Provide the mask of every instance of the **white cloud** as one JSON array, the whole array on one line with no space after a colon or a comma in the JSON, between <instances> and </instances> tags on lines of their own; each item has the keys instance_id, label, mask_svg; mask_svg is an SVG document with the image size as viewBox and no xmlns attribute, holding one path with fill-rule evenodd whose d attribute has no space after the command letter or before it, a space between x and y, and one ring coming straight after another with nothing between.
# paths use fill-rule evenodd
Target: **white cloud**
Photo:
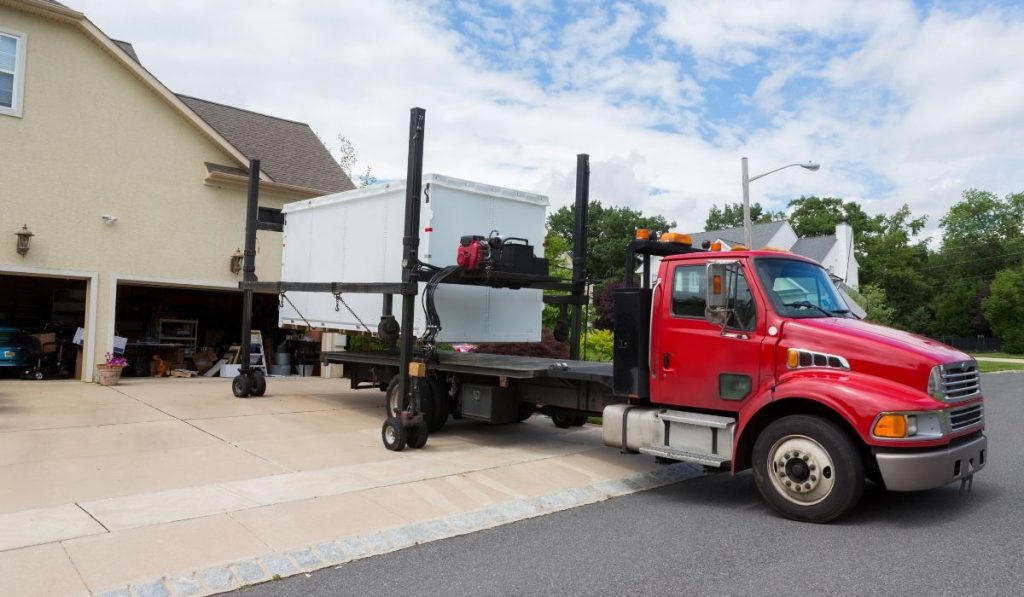
<instances>
[{"instance_id":1,"label":"white cloud","mask_svg":"<svg viewBox=\"0 0 1024 597\"><path fill-rule=\"evenodd\" d=\"M173 90L309 123L330 144L342 132L355 144L363 161L381 178L404 178L408 108L427 107L426 170L550 194L555 207L572 201L576 153L591 153L594 198L674 218L684 230L700 230L710 204L740 200L739 157L748 155L755 174L789 162L813 159L824 165L816 174L793 168L753 183L752 197L779 210L787 198L803 194L836 195L863 201L870 212L888 211L905 202L935 223L964 187L977 186L1000 194L1021 189L1018 173L1024 168L1024 104L1017 99L1024 84L1022 17L992 9L961 17L938 11L920 15L906 2L665 2L663 20L652 29L668 40L646 37L651 54L641 57L623 50L640 35L652 36L648 15L630 6L579 4L581 19L562 30L552 22L550 1L507 0L515 19L479 19L477 36L515 51L500 68L445 24L442 3L306 1L300 4L254 0L243 5L225 0L120 3L82 0L71 2L113 37L134 42L144 64ZM727 79L738 64L757 64L760 74L749 83L751 108L769 119L752 129L750 114L707 121L709 76ZM702 67L687 73L666 48L683 47ZM552 75L548 85L534 77L538 61Z\"/></svg>"}]
</instances>

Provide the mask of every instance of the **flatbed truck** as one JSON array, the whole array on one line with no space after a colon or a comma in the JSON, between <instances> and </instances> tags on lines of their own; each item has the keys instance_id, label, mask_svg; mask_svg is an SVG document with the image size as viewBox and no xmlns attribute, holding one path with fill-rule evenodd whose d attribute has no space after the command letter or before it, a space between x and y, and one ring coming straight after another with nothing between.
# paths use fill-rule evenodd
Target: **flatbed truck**
<instances>
[{"instance_id":1,"label":"flatbed truck","mask_svg":"<svg viewBox=\"0 0 1024 597\"><path fill-rule=\"evenodd\" d=\"M260 221L256 208L257 183L251 182L242 288L248 296L242 326L247 328L252 292L369 292L383 295L380 333L395 349L381 352L336 351L322 353L324 363L343 363L353 388L376 387L386 392L382 440L387 449L424 448L429 434L440 430L451 415L504 424L523 420L537 411L550 416L559 428L582 424L590 416L602 416L604 444L625 452L650 455L662 462L689 462L735 474L750 467L763 499L783 516L800 521L827 522L844 515L859 501L867 478L891 491L923 491L959 481L967 488L988 460L983 398L977 364L971 357L939 342L857 319L851 314L826 271L816 262L784 251L693 247L685 235L642 232L625 248L626 284L614 293L614 359L610 364L578 360L583 306L587 303L585 263L589 165L586 154L578 157L572 279L568 282L538 274L496 270L448 270L446 283L568 291L544 300L558 306L569 325L570 360L438 351L429 341L416 343L412 330L418 282L438 269L418 262L419 201L425 112L415 107L411 114L402 284L258 282L253 265L255 230L273 226ZM235 396L263 395L267 381L243 359L243 370L232 384ZM404 297L400 322L391 314L394 294Z\"/></svg>"}]
</instances>

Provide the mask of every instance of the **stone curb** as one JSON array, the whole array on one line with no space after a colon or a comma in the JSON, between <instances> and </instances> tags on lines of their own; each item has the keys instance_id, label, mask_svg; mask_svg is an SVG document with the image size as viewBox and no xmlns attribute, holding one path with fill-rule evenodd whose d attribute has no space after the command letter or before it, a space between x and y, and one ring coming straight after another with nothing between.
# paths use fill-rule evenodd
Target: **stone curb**
<instances>
[{"instance_id":1,"label":"stone curb","mask_svg":"<svg viewBox=\"0 0 1024 597\"><path fill-rule=\"evenodd\" d=\"M244 586L283 578L398 550L420 544L461 535L667 485L702 475L702 468L693 464L680 463L663 466L657 470L615 480L608 480L539 497L508 501L483 509L421 522L289 551L262 555L256 558L200 570L170 575L94 593L102 597L199 597L230 591Z\"/></svg>"}]
</instances>

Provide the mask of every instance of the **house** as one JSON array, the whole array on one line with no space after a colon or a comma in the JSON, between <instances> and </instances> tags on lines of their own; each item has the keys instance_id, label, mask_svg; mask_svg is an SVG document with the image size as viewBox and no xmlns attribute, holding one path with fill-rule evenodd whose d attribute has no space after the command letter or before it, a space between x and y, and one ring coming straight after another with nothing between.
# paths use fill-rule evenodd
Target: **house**
<instances>
[{"instance_id":1,"label":"house","mask_svg":"<svg viewBox=\"0 0 1024 597\"><path fill-rule=\"evenodd\" d=\"M80 12L52 0L0 0L0 324L37 329L56 326L84 329L83 347L77 351L76 377L89 382L95 366L113 348L115 336L126 338L145 358L169 344L173 358L203 345L220 346L239 341L241 295L232 257L243 244L249 159L261 158L260 206L277 209L289 202L351 189L352 183L308 125L174 93L145 68L130 44L110 39ZM259 232L257 271L278 272L281 261L281 233ZM276 332L278 296L257 296L254 325L266 332Z\"/></svg>"},{"instance_id":2,"label":"house","mask_svg":"<svg viewBox=\"0 0 1024 597\"><path fill-rule=\"evenodd\" d=\"M853 229L848 223L836 224L834 235L829 235L799 239L789 222L783 220L751 225L751 234L752 248L771 247L790 251L794 253L817 261L832 274L843 280L846 285L856 288L859 284L859 266L853 250ZM693 246L700 247L705 243L721 242L723 249L731 249L734 245L743 245L744 233L743 226L729 229L692 233Z\"/></svg>"}]
</instances>

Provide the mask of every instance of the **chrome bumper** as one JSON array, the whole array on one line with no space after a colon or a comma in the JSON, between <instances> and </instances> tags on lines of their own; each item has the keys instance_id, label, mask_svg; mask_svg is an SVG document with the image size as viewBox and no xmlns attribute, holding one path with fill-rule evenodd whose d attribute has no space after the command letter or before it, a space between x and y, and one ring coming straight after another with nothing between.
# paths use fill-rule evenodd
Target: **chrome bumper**
<instances>
[{"instance_id":1,"label":"chrome bumper","mask_svg":"<svg viewBox=\"0 0 1024 597\"><path fill-rule=\"evenodd\" d=\"M915 491L936 488L967 477L981 470L987 461L987 437L981 436L975 439L952 447L923 452L903 453L896 451L879 453L875 455L886 488L891 491Z\"/></svg>"}]
</instances>

